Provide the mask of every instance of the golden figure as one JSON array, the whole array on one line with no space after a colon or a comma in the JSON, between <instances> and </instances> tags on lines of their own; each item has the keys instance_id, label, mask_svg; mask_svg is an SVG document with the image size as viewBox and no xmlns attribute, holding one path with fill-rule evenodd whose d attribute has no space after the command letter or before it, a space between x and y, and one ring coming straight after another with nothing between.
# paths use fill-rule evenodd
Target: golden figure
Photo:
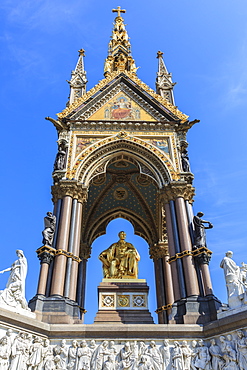
<instances>
[{"instance_id":1,"label":"golden figure","mask_svg":"<svg viewBox=\"0 0 247 370\"><path fill-rule=\"evenodd\" d=\"M103 268L104 278L137 278L138 272L138 261L140 260L140 256L138 252L132 244L125 241L126 235L125 231L120 231L118 235L119 237L119 241L113 244L107 249L102 252L99 257L103 264Z\"/></svg>"}]
</instances>

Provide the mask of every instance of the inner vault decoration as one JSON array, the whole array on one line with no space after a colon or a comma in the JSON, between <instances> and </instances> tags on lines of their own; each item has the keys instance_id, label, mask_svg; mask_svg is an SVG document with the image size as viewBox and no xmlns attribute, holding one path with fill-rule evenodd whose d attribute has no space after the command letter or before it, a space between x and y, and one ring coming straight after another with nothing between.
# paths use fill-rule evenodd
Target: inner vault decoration
<instances>
[{"instance_id":1,"label":"inner vault decoration","mask_svg":"<svg viewBox=\"0 0 247 370\"><path fill-rule=\"evenodd\" d=\"M30 312L24 297L26 262L23 252L18 250L18 260L9 268L11 280L0 294L1 302L0 345L0 368L14 370L39 369L104 370L127 369L134 370L247 369L247 339L244 331L247 324L246 312L247 270L245 263L239 268L231 258L232 252L228 252L222 262L228 289L229 306L224 305L214 296L210 277L209 264L212 252L207 247L205 230L213 227L210 221L201 220L202 212L194 216L192 206L195 190L188 155L187 131L199 120L192 121L175 106L172 77L167 70L161 52L157 53L158 67L155 92L137 77L137 68L131 53L131 46L122 15L126 11L118 7L109 46L109 52L104 65L104 78L90 90L86 90L87 79L84 67L84 49L80 50L77 65L71 76L69 103L56 119L47 117L54 125L58 134L58 151L54 164L52 193L53 211L46 214L43 234L43 245L36 251L41 264L37 293L29 302ZM143 254L149 251L137 250L128 240L124 231L118 230L120 239L110 246L103 246L99 257L103 268L102 279L98 287L98 311L93 325L84 325L86 270L93 240L105 233L109 222L119 216L132 222L135 233L147 241L155 273L158 325L154 325L148 306L148 287L145 279L138 279L138 263ZM12 305L22 311L8 309Z\"/></svg>"}]
</instances>

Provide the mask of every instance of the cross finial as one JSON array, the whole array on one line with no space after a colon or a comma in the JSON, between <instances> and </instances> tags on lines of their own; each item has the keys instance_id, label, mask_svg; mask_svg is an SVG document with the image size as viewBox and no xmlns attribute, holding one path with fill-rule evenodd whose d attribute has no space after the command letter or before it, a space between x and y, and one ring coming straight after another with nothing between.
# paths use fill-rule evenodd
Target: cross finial
<instances>
[{"instance_id":1,"label":"cross finial","mask_svg":"<svg viewBox=\"0 0 247 370\"><path fill-rule=\"evenodd\" d=\"M79 55L85 56L85 50L83 49L81 49L78 51Z\"/></svg>"},{"instance_id":2,"label":"cross finial","mask_svg":"<svg viewBox=\"0 0 247 370\"><path fill-rule=\"evenodd\" d=\"M122 16L121 15L121 13L125 13L127 11L123 9L122 10L120 6L118 6L117 9L112 9L112 12L117 12L118 13L118 17Z\"/></svg>"},{"instance_id":3,"label":"cross finial","mask_svg":"<svg viewBox=\"0 0 247 370\"><path fill-rule=\"evenodd\" d=\"M163 53L164 52L158 51L157 54L157 58L158 58L162 57Z\"/></svg>"}]
</instances>

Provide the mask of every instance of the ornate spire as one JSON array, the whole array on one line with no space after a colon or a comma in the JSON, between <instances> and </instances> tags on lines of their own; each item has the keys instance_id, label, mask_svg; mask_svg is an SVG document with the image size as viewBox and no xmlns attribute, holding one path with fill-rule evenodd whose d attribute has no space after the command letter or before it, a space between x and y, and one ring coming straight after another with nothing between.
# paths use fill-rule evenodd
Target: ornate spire
<instances>
[{"instance_id":1,"label":"ornate spire","mask_svg":"<svg viewBox=\"0 0 247 370\"><path fill-rule=\"evenodd\" d=\"M174 97L173 92L173 88L175 84L175 83L172 82L172 75L168 72L163 59L163 52L159 51L157 52L158 64L158 69L156 81L156 90L157 94L159 94L163 97L167 99L171 104L175 105Z\"/></svg>"},{"instance_id":2,"label":"ornate spire","mask_svg":"<svg viewBox=\"0 0 247 370\"><path fill-rule=\"evenodd\" d=\"M70 84L70 88L69 105L73 103L84 94L86 93L86 84L87 82L86 73L84 69L84 61L83 59L85 55L85 49L81 49L77 52L79 52L79 57L76 66L75 70L71 72L71 80L67 82Z\"/></svg>"},{"instance_id":3,"label":"ornate spire","mask_svg":"<svg viewBox=\"0 0 247 370\"><path fill-rule=\"evenodd\" d=\"M104 75L106 76L110 74L115 71L128 71L135 74L138 68L136 67L135 62L131 55L131 47L128 34L125 28L124 21L122 17L121 18L121 13L125 13L127 10L121 9L118 5L118 8L111 11L119 13L115 19L115 21L111 38L109 44L108 56L105 61L104 68Z\"/></svg>"}]
</instances>

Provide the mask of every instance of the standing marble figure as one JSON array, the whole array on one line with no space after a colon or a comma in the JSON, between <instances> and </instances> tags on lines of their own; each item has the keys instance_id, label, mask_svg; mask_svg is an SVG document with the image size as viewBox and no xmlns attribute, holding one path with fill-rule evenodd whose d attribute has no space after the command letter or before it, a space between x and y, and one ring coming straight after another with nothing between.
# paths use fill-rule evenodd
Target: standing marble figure
<instances>
[{"instance_id":1,"label":"standing marble figure","mask_svg":"<svg viewBox=\"0 0 247 370\"><path fill-rule=\"evenodd\" d=\"M27 261L22 250L15 250L18 258L9 268L0 271L2 273L10 271L10 275L5 289L2 291L0 291L0 300L7 305L14 307L20 307L26 309L27 307L27 303L25 297L25 282L27 271Z\"/></svg>"},{"instance_id":2,"label":"standing marble figure","mask_svg":"<svg viewBox=\"0 0 247 370\"><path fill-rule=\"evenodd\" d=\"M236 308L246 304L246 286L245 275L243 275L241 270L239 266L232 260L233 253L232 251L228 251L225 256L220 263L220 267L223 268L225 277L227 291L228 297L228 304L230 309Z\"/></svg>"},{"instance_id":3,"label":"standing marble figure","mask_svg":"<svg viewBox=\"0 0 247 370\"><path fill-rule=\"evenodd\" d=\"M204 220L203 220L200 218L204 215L203 212L198 212L196 216L194 216L193 221L195 229L195 238L194 247L198 248L202 247L206 247L206 236L205 229L209 229L213 228L213 226L211 222ZM208 226L203 225L207 222Z\"/></svg>"}]
</instances>

